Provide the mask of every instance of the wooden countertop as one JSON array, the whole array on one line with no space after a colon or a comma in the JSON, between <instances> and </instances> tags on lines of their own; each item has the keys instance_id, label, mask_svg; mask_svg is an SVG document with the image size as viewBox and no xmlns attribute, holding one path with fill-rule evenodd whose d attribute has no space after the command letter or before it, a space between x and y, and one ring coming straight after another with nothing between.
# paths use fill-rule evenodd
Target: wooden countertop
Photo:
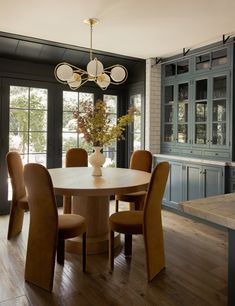
<instances>
[{"instance_id":1,"label":"wooden countertop","mask_svg":"<svg viewBox=\"0 0 235 306\"><path fill-rule=\"evenodd\" d=\"M179 203L179 210L189 214L211 222L231 229L235 230L235 193L231 193L229 194L219 195L206 198L198 199Z\"/></svg>"}]
</instances>

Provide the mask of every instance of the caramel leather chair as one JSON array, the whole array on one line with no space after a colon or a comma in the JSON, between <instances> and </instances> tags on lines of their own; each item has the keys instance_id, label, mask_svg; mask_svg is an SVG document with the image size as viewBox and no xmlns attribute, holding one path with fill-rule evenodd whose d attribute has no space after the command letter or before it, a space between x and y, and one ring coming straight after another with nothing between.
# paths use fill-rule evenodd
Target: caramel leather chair
<instances>
[{"instance_id":1,"label":"caramel leather chair","mask_svg":"<svg viewBox=\"0 0 235 306\"><path fill-rule=\"evenodd\" d=\"M88 165L88 155L86 150L81 148L72 148L67 151L66 154L65 166L68 167L87 167Z\"/></svg>"},{"instance_id":2,"label":"caramel leather chair","mask_svg":"<svg viewBox=\"0 0 235 306\"><path fill-rule=\"evenodd\" d=\"M146 150L137 150L132 153L130 161L130 169L132 169L149 172L150 174L152 167L152 153ZM145 198L146 194L146 191L139 191L141 192L129 193L131 194L117 195L115 196L116 204L116 212L118 212L119 201L130 202L130 208L136 210L142 210L143 208Z\"/></svg>"},{"instance_id":3,"label":"caramel leather chair","mask_svg":"<svg viewBox=\"0 0 235 306\"><path fill-rule=\"evenodd\" d=\"M28 202L25 187L23 173L23 167L22 160L18 152L8 152L6 156L6 160L9 174L11 181L13 195L12 193L12 199L10 215L9 222L8 233L7 238L8 240L14 237L21 232L22 228L24 215L24 211L28 209Z\"/></svg>"},{"instance_id":4,"label":"caramel leather chair","mask_svg":"<svg viewBox=\"0 0 235 306\"><path fill-rule=\"evenodd\" d=\"M66 153L65 166L68 167L87 167L88 165L88 155L86 150L82 148L70 148ZM71 197L64 196L63 199L63 213L66 214L70 214L71 212Z\"/></svg>"},{"instance_id":5,"label":"caramel leather chair","mask_svg":"<svg viewBox=\"0 0 235 306\"><path fill-rule=\"evenodd\" d=\"M114 232L117 232L125 234L125 247L124 251L126 256L130 256L132 247L132 234L143 234L146 253L146 261L148 281L151 281L165 266L164 246L161 213L161 208L162 200L169 171L169 166L168 162L162 162L157 165L152 174L145 200L143 211L124 211L115 213L109 217L110 236L109 243L109 259L111 272L114 267Z\"/></svg>"},{"instance_id":6,"label":"caramel leather chair","mask_svg":"<svg viewBox=\"0 0 235 306\"><path fill-rule=\"evenodd\" d=\"M37 164L26 164L24 174L26 189L28 194L28 198L30 215L30 223L26 258L25 273L25 280L51 292L53 285L53 281L55 260L56 248L57 250L57 263L64 264L64 243L65 239L83 235L83 271L86 271L86 224L85 220L82 216L70 214L68 215L58 215L51 178L47 170L44 166Z\"/></svg>"}]
</instances>

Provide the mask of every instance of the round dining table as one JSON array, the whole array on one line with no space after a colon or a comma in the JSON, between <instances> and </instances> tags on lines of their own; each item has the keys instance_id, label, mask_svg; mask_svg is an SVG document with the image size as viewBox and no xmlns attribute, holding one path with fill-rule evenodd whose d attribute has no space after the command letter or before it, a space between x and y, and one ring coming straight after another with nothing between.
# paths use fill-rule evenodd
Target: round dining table
<instances>
[{"instance_id":1,"label":"round dining table","mask_svg":"<svg viewBox=\"0 0 235 306\"><path fill-rule=\"evenodd\" d=\"M136 170L120 168L102 168L102 176L92 176L92 167L70 167L64 168L49 169L53 184L55 195L62 195L70 199L72 204L71 209L72 213L81 215L86 218L87 228L87 254L95 254L108 251L108 230L109 208L110 196L116 194L125 194L145 190L147 189L151 174L146 172ZM68 252L81 253L82 249L82 244L80 236L66 241L66 249ZM120 244L120 236L116 234L115 241L116 246Z\"/></svg>"}]
</instances>

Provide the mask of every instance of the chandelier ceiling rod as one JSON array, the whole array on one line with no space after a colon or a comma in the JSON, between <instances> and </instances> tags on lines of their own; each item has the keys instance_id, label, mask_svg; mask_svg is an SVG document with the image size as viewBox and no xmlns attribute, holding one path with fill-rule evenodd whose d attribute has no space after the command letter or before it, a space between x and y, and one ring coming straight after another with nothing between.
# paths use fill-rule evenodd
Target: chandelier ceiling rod
<instances>
[{"instance_id":1,"label":"chandelier ceiling rod","mask_svg":"<svg viewBox=\"0 0 235 306\"><path fill-rule=\"evenodd\" d=\"M96 58L93 59L93 48L92 44L93 34L93 26L99 22L99 20L95 18L91 18L83 21L90 26L90 61L87 65L87 71L66 62L60 63L55 67L54 73L56 78L58 82L69 85L72 90L76 90L77 89L88 81L94 81L101 89L105 90L111 84L117 85L121 84L126 81L128 75L128 71L124 66L117 64L104 68L102 63Z\"/></svg>"}]
</instances>

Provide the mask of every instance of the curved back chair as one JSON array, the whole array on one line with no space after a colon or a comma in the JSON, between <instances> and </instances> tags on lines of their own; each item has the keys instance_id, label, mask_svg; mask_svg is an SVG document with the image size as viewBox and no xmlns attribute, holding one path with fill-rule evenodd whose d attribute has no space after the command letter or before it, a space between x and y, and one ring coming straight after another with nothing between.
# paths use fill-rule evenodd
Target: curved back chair
<instances>
[{"instance_id":1,"label":"curved back chair","mask_svg":"<svg viewBox=\"0 0 235 306\"><path fill-rule=\"evenodd\" d=\"M88 155L86 150L82 148L70 148L66 153L65 166L68 167L87 167L88 165ZM63 213L66 214L70 214L71 212L71 197L65 196L63 198Z\"/></svg>"},{"instance_id":2,"label":"curved back chair","mask_svg":"<svg viewBox=\"0 0 235 306\"><path fill-rule=\"evenodd\" d=\"M130 161L130 167L128 168L132 169L148 172L150 173L152 168L152 153L146 150L138 150L133 152ZM117 195L115 196L116 204L116 212L118 212L119 201L130 202L130 208L133 209L138 210L142 210L146 194L146 191L139 191L141 192L130 193L132 194Z\"/></svg>"},{"instance_id":3,"label":"curved back chair","mask_svg":"<svg viewBox=\"0 0 235 306\"><path fill-rule=\"evenodd\" d=\"M109 259L111 272L114 267L114 232L117 232L125 234L125 247L124 251L126 256L130 256L132 247L132 234L143 234L146 254L146 262L148 281L151 281L165 266L164 245L161 212L161 206L169 171L169 166L168 162L162 162L157 165L152 174L145 200L143 211L126 211L118 212L110 216L109 221L110 232L109 247Z\"/></svg>"},{"instance_id":4,"label":"curved back chair","mask_svg":"<svg viewBox=\"0 0 235 306\"><path fill-rule=\"evenodd\" d=\"M10 239L14 237L21 232L22 228L24 215L24 211L28 209L28 202L25 187L23 173L23 165L21 157L18 152L8 152L6 156L6 160L9 174L11 180L12 190L12 200L10 214L8 232L7 238Z\"/></svg>"},{"instance_id":5,"label":"curved back chair","mask_svg":"<svg viewBox=\"0 0 235 306\"><path fill-rule=\"evenodd\" d=\"M83 234L83 272L86 268L86 225L85 220L82 216L76 215L58 215L51 178L47 170L44 166L37 164L26 164L24 173L26 189L27 189L30 215L30 223L26 258L25 271L25 280L34 284L46 290L51 291L53 286L53 281L56 250L57 248L57 263L64 264L64 240L68 238L72 238Z\"/></svg>"},{"instance_id":6,"label":"curved back chair","mask_svg":"<svg viewBox=\"0 0 235 306\"><path fill-rule=\"evenodd\" d=\"M81 148L70 148L66 153L65 167L87 167L88 165L88 155L86 150Z\"/></svg>"}]
</instances>

